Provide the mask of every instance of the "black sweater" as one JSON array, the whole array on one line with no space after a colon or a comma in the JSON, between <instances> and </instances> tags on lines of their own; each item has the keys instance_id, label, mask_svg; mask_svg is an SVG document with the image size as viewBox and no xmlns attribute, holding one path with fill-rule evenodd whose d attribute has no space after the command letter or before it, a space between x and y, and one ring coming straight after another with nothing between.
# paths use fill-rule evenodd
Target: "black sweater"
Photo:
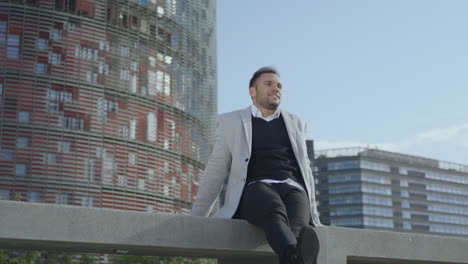
<instances>
[{"instance_id":1,"label":"black sweater","mask_svg":"<svg viewBox=\"0 0 468 264\"><path fill-rule=\"evenodd\" d=\"M268 122L260 118L252 117L252 150L248 168L247 183L264 179L285 180L289 178L304 186L304 181L294 154L282 115L281 116Z\"/></svg>"}]
</instances>

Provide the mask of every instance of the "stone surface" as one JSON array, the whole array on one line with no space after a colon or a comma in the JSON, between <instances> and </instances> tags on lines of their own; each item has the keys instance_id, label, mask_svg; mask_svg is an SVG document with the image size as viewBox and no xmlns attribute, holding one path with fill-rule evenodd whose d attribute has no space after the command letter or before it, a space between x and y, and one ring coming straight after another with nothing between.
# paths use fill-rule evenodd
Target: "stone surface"
<instances>
[{"instance_id":1,"label":"stone surface","mask_svg":"<svg viewBox=\"0 0 468 264\"><path fill-rule=\"evenodd\" d=\"M220 264L276 263L276 257L266 242L261 231L244 221L195 217L183 215L155 214L71 206L4 201L0 201L0 248L12 248L36 250L84 252L137 255L181 256L218 258ZM426 263L431 264L468 263L468 239L356 229L332 227L318 227L317 231L321 245L318 264L371 263L402 264L413 264Z\"/></svg>"}]
</instances>

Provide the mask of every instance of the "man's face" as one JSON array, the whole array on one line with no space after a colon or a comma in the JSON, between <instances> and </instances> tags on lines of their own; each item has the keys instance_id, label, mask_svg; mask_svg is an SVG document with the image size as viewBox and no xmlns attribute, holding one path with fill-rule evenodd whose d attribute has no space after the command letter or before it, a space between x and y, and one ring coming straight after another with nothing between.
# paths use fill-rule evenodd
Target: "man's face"
<instances>
[{"instance_id":1,"label":"man's face","mask_svg":"<svg viewBox=\"0 0 468 264\"><path fill-rule=\"evenodd\" d=\"M270 73L264 73L257 79L254 85L256 87L250 87L249 93L253 100L254 104L263 108L271 110L276 110L280 104L282 93L282 86L281 82L279 78L276 74Z\"/></svg>"}]
</instances>

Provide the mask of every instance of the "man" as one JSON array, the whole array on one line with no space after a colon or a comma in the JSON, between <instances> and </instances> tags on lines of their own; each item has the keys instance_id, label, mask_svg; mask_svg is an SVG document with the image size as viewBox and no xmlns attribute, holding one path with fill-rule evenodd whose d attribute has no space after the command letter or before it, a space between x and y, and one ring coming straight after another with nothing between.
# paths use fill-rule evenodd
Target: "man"
<instances>
[{"instance_id":1,"label":"man","mask_svg":"<svg viewBox=\"0 0 468 264\"><path fill-rule=\"evenodd\" d=\"M305 122L293 115L279 108L283 89L278 72L272 67L263 67L253 74L248 90L254 104L248 108L220 115L218 122L217 137L212 154L204 171L196 200L190 214L198 216L208 216L212 209L226 179L228 179L224 204L214 216L222 218L234 218L245 219L264 231L269 244L278 256L281 264L315 264L318 252L318 239L310 224L317 226L321 225L316 207L313 175L310 168L310 162L307 155Z\"/></svg>"}]
</instances>

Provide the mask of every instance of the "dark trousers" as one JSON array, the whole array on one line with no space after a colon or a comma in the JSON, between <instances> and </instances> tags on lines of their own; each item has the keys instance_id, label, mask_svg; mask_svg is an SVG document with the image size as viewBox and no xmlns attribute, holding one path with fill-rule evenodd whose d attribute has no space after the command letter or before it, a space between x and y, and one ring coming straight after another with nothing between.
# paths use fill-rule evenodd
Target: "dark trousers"
<instances>
[{"instance_id":1,"label":"dark trousers","mask_svg":"<svg viewBox=\"0 0 468 264\"><path fill-rule=\"evenodd\" d=\"M307 194L303 191L293 186L283 183L271 183L255 182L245 187L238 210L236 214L236 218L244 219L256 226L262 229L265 233L268 243L278 256L282 256L286 248L297 245L297 238L302 227L308 225L311 218L309 201Z\"/></svg>"}]
</instances>

